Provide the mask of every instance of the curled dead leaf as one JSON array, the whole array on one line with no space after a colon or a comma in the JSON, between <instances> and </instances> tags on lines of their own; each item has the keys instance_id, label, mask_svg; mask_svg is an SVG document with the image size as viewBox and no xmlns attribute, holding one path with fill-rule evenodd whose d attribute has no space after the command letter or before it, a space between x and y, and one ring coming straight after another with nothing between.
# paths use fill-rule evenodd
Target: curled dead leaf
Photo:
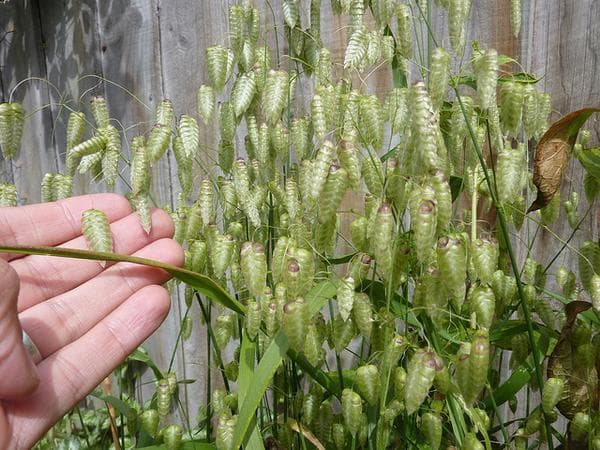
<instances>
[{"instance_id":1,"label":"curled dead leaf","mask_svg":"<svg viewBox=\"0 0 600 450\"><path fill-rule=\"evenodd\" d=\"M549 203L560 188L564 171L568 164L571 155L571 151L577 137L579 130L591 115L595 112L600 111L598 108L585 108L569 114L553 124L541 138L536 148L534 163L533 181L538 190L537 197L527 212L535 211L545 206Z\"/></svg>"}]
</instances>

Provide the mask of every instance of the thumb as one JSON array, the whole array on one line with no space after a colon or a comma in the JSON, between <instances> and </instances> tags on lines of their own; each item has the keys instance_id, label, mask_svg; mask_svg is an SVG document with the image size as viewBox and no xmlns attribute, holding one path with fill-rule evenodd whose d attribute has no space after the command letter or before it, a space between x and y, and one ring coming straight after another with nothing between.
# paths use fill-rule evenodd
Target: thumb
<instances>
[{"instance_id":1,"label":"thumb","mask_svg":"<svg viewBox=\"0 0 600 450\"><path fill-rule=\"evenodd\" d=\"M37 386L39 382L37 369L23 343L21 326L18 319L17 310L17 300L19 289L19 278L13 268L6 262L0 259L0 375L0 399L13 399L31 393Z\"/></svg>"}]
</instances>

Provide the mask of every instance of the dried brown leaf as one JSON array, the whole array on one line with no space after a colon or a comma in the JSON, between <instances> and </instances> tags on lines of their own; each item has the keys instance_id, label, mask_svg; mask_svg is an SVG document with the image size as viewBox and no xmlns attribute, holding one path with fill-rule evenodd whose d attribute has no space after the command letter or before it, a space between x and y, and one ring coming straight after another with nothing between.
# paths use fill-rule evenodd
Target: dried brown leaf
<instances>
[{"instance_id":1,"label":"dried brown leaf","mask_svg":"<svg viewBox=\"0 0 600 450\"><path fill-rule=\"evenodd\" d=\"M571 151L577 137L579 130L591 115L600 110L596 108L585 108L569 114L553 124L541 138L537 146L535 155L533 180L538 190L537 198L530 207L528 212L534 211L547 205L560 188L564 171L570 159Z\"/></svg>"}]
</instances>

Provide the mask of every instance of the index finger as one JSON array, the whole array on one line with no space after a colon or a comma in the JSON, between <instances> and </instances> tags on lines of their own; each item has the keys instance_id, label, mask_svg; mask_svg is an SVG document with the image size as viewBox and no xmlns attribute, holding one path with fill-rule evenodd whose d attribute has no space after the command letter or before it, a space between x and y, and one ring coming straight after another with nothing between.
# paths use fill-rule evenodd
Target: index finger
<instances>
[{"instance_id":1,"label":"index finger","mask_svg":"<svg viewBox=\"0 0 600 450\"><path fill-rule=\"evenodd\" d=\"M16 207L0 208L0 243L7 245L40 246L55 246L81 235L81 214L88 209L99 209L105 212L110 222L123 218L132 211L128 201L123 197L117 194L103 193L74 197L55 202L38 204ZM19 255L0 253L0 258L9 260L16 259Z\"/></svg>"}]
</instances>

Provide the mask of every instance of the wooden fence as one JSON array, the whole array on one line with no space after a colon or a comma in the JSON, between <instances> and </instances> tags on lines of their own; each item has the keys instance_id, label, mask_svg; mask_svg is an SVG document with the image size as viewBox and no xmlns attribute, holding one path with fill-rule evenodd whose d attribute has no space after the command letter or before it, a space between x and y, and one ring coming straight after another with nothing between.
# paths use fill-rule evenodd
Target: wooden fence
<instances>
[{"instance_id":1,"label":"wooden fence","mask_svg":"<svg viewBox=\"0 0 600 450\"><path fill-rule=\"evenodd\" d=\"M227 10L234 1L200 0L0 0L0 101L21 100L29 113L19 159L12 162L0 160L0 178L16 183L22 204L39 200L41 178L46 172L63 170L64 163L66 104L77 109L86 109L90 94L101 94L107 98L111 116L119 119L130 137L151 127L155 105L164 98L172 99L177 113L196 114L196 90L207 78L204 60L204 48L215 43L228 44ZM474 0L467 40L477 39L481 46L493 48L520 61L523 70L543 77L538 86L552 95L553 119L583 106L600 105L600 0L522 0L522 27L518 38L513 37L509 22L510 0ZM185 392L191 417L204 399L203 379L206 372L204 335L197 330L177 354L176 367L180 375L199 380ZM167 321L146 345L159 366L166 369L170 361L183 308L177 301ZM153 191L158 201L172 205L176 198L178 185L173 155L168 155L155 170ZM278 44L281 55L286 52L282 26L283 20L279 1L256 0L255 4L261 10L267 39L272 46ZM331 14L330 1L322 0L322 36L339 63L346 40L343 24ZM537 238L534 251L547 263L561 245L551 233L544 232ZM597 208L587 218L572 244L576 248L584 239L597 238L600 212ZM575 190L581 192L582 171L576 163L567 172L562 194ZM389 69L383 68L368 79L370 91L381 93L389 89ZM448 42L445 14L434 8L431 28L446 46ZM213 132L205 128L200 143L204 150L214 147ZM553 232L567 237L571 229L562 216ZM555 263L576 266L576 255L569 250ZM77 181L76 192L95 190L86 178ZM597 121L592 126L592 140L598 143L600 128ZM524 229L514 242L526 241L531 230ZM308 0L302 0L303 22L307 22ZM527 247L519 243L518 248L522 258ZM199 311L193 309L194 318L199 318Z\"/></svg>"}]
</instances>

